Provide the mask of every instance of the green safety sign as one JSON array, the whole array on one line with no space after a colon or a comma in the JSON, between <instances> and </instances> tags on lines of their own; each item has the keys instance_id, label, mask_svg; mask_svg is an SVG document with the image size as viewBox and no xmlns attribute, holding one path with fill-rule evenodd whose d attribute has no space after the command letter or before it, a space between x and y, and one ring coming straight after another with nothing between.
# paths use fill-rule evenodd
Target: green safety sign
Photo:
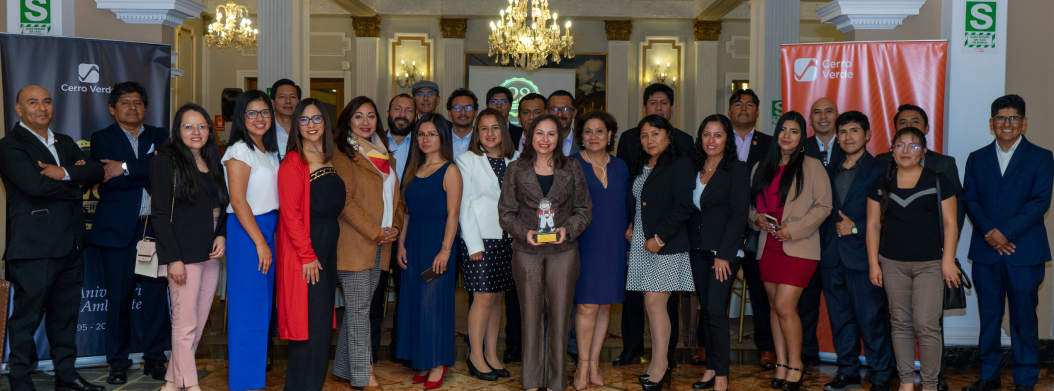
<instances>
[{"instance_id":1,"label":"green safety sign","mask_svg":"<svg viewBox=\"0 0 1054 391\"><path fill-rule=\"evenodd\" d=\"M994 1L966 1L965 30L965 34L964 47L982 49L995 48L996 16L997 3Z\"/></svg>"},{"instance_id":2,"label":"green safety sign","mask_svg":"<svg viewBox=\"0 0 1054 391\"><path fill-rule=\"evenodd\" d=\"M51 18L52 4L52 0L18 0L20 4L20 31L22 34L39 35L49 35L52 27Z\"/></svg>"}]
</instances>

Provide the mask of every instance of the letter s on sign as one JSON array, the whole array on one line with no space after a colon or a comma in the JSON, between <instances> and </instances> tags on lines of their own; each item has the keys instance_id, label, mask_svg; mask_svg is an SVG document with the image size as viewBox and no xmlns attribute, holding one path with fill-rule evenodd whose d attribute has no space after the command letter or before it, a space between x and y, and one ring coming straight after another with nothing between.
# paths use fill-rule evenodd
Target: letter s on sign
<instances>
[{"instance_id":1,"label":"letter s on sign","mask_svg":"<svg viewBox=\"0 0 1054 391\"><path fill-rule=\"evenodd\" d=\"M25 18L33 22L39 22L45 20L48 16L48 9L44 8L47 2L46 0L23 0L25 3L25 8L33 12L25 12ZM43 4L36 4L41 3Z\"/></svg>"},{"instance_id":2,"label":"letter s on sign","mask_svg":"<svg viewBox=\"0 0 1054 391\"><path fill-rule=\"evenodd\" d=\"M970 27L974 30L987 30L991 28L994 21L991 15L994 11L990 5L986 3L977 3L972 6L969 11L974 19L969 21Z\"/></svg>"}]
</instances>

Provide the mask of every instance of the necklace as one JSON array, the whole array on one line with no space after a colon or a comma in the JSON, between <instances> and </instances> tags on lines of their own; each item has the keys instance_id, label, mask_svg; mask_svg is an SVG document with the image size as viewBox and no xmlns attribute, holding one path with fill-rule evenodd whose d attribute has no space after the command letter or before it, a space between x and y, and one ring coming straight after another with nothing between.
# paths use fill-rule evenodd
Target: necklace
<instances>
[{"instance_id":1,"label":"necklace","mask_svg":"<svg viewBox=\"0 0 1054 391\"><path fill-rule=\"evenodd\" d=\"M595 168L600 168L602 173L601 182L606 188L607 182L607 177L606 166L610 161L610 154L606 160L603 165L598 165L592 161L588 153L582 153L582 156Z\"/></svg>"},{"instance_id":2,"label":"necklace","mask_svg":"<svg viewBox=\"0 0 1054 391\"><path fill-rule=\"evenodd\" d=\"M200 156L196 156L195 158L195 162L199 161L201 158Z\"/></svg>"}]
</instances>

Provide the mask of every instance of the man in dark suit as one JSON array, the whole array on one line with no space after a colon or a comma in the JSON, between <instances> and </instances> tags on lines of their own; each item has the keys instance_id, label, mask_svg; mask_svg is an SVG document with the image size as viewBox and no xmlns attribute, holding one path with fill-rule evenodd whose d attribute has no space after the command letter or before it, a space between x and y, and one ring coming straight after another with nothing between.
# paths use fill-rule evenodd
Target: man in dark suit
<instances>
[{"instance_id":1,"label":"man in dark suit","mask_svg":"<svg viewBox=\"0 0 1054 391\"><path fill-rule=\"evenodd\" d=\"M819 267L832 332L838 368L835 379L824 386L824 391L840 391L862 388L859 354L861 350L860 341L862 337L870 371L871 391L888 391L893 361L890 331L890 316L887 297L883 288L874 286L869 279L869 266L866 245L867 194L876 177L885 174L886 168L880 165L865 148L872 137L868 119L862 112L850 111L838 116L833 123L837 129L837 141L843 153L830 166L833 210L821 229L821 256Z\"/></svg>"},{"instance_id":2,"label":"man in dark suit","mask_svg":"<svg viewBox=\"0 0 1054 391\"><path fill-rule=\"evenodd\" d=\"M755 345L759 352L759 363L763 369L776 369L775 347L771 331L770 318L770 309L764 285L760 279L760 271L756 257L756 248L758 241L758 231L747 228L744 234L748 244L753 244L752 248L744 248L741 264L751 300L752 319ZM752 89L736 90L730 98L728 115L733 125L734 132L733 137L736 144L738 158L750 167L751 172L756 164L767 154L772 142L772 136L756 131L755 127L759 113L758 108L760 101Z\"/></svg>"},{"instance_id":3,"label":"man in dark suit","mask_svg":"<svg viewBox=\"0 0 1054 391\"><path fill-rule=\"evenodd\" d=\"M621 320L621 327L623 334L623 350L613 362L614 367L634 364L644 353L644 326L645 318L644 297L642 292L627 290ZM659 115L669 120L672 116L674 96L674 90L665 84L653 83L646 88L643 95L644 104L642 109L643 117L654 114ZM617 146L616 156L628 165L636 164L641 144L639 127L634 127L622 133ZM667 311L670 316L672 326L669 351L671 368L677 364L672 358L678 339L679 331L679 294L671 294L667 304ZM683 154L693 156L695 150L692 136L676 128L672 132L673 141ZM705 346L704 353L701 357L705 358Z\"/></svg>"},{"instance_id":4,"label":"man in dark suit","mask_svg":"<svg viewBox=\"0 0 1054 391\"><path fill-rule=\"evenodd\" d=\"M928 148L921 161L923 166L934 170L948 177L954 183L955 189L949 189L956 194L957 210L957 224L960 233L965 222L965 211L961 194L962 186L954 157L943 155ZM924 134L928 134L930 130L928 126L928 115L921 107L910 104L904 104L898 107L898 112L894 118L894 126L897 131L906 127L914 127L922 130ZM938 375L938 391L948 391L948 385L944 377L944 370L947 364L942 353L940 373ZM893 162L892 151L879 154L876 158L881 164L887 167ZM943 315L941 319L942 333L942 344L943 342Z\"/></svg>"},{"instance_id":5,"label":"man in dark suit","mask_svg":"<svg viewBox=\"0 0 1054 391\"><path fill-rule=\"evenodd\" d=\"M565 156L570 156L580 151L580 146L575 140L574 130L576 117L578 113L575 103L574 95L568 91L562 90L557 90L549 95L548 100L548 113L556 116L559 120L559 134L561 138L560 145Z\"/></svg>"},{"instance_id":6,"label":"man in dark suit","mask_svg":"<svg viewBox=\"0 0 1054 391\"><path fill-rule=\"evenodd\" d=\"M7 194L8 234L4 258L7 262L7 276L14 291L13 306L8 323L10 351L8 380L13 391L36 390L28 371L36 351L33 335L44 316L51 356L55 368L55 390L104 391L105 387L89 384L73 368L77 352L75 342L80 295L84 271L81 254L87 245L81 186L91 186L101 181L104 175L103 166L82 152L72 137L50 131L49 126L53 118L52 97L44 88L32 85L19 90L16 100L16 112L22 120L0 142L0 176Z\"/></svg>"},{"instance_id":7,"label":"man in dark suit","mask_svg":"<svg viewBox=\"0 0 1054 391\"><path fill-rule=\"evenodd\" d=\"M133 362L128 359L132 332L130 327L132 300L139 282L143 314L140 324L141 345L144 350L143 372L157 380L164 380L166 369L164 363L168 359L165 355L166 325L169 320L166 278L151 278L135 275L136 247L144 235L152 236L147 227L150 212L149 163L156 152L167 140L168 134L164 129L143 124L148 104L145 88L137 82L124 82L113 87L109 97L109 109L116 123L93 134L91 138L91 158L104 164L105 176L99 188L99 199L89 238L89 244L100 248L105 274L105 285L112 305L107 312L106 349L109 372L106 382L110 384L124 384L127 380L127 371Z\"/></svg>"},{"instance_id":8,"label":"man in dark suit","mask_svg":"<svg viewBox=\"0 0 1054 391\"><path fill-rule=\"evenodd\" d=\"M1040 371L1038 348L1039 343L1037 314L1038 290L1044 278L1045 264L1052 259L1043 216L1050 207L1054 175L1054 153L1029 142L1023 135L1027 128L1024 99L1017 95L1008 95L996 99L991 106L990 130L995 134L995 142L970 154L966 164L963 200L973 227L968 258L973 260L972 272L981 326L979 345L981 360L980 380L966 387L963 391L988 391L1001 389L1000 369L1003 356L1000 340L1005 304L1009 303L1013 379L1016 391L1032 391Z\"/></svg>"},{"instance_id":9,"label":"man in dark suit","mask_svg":"<svg viewBox=\"0 0 1054 391\"><path fill-rule=\"evenodd\" d=\"M486 107L502 112L506 119L508 126L508 130L510 138L514 143L514 148L519 149L520 145L520 140L523 134L523 128L509 121L509 115L511 112L513 104L513 93L507 87L497 86L488 90L485 100Z\"/></svg>"}]
</instances>

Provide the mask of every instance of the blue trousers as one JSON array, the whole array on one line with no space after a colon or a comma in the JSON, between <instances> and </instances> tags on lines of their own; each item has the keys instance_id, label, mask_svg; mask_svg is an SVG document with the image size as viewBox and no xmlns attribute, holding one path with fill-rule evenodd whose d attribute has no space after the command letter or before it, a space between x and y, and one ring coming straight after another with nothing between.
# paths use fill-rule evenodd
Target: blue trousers
<instances>
[{"instance_id":1,"label":"blue trousers","mask_svg":"<svg viewBox=\"0 0 1054 391\"><path fill-rule=\"evenodd\" d=\"M981 359L981 379L992 380L1000 379L1000 366L1003 356L1000 340L1002 320L1005 310L1006 302L1011 303L1009 308L1011 335L1012 372L1015 385L1035 386L1040 370L1038 355L1038 319L1036 311L1038 304L1038 289L1044 278L1044 264L1021 266L1010 265L1004 259L992 264L972 263L972 277L977 296L980 323L979 348Z\"/></svg>"},{"instance_id":2,"label":"blue trousers","mask_svg":"<svg viewBox=\"0 0 1054 391\"><path fill-rule=\"evenodd\" d=\"M822 276L823 289L836 353L839 373L852 377L859 376L861 365L859 358L862 337L867 363L871 368L869 377L871 381L888 381L893 369L893 351L890 332L890 315L887 297L884 288L874 286L870 281L868 271L851 270L840 262L836 268L818 268Z\"/></svg>"},{"instance_id":3,"label":"blue trousers","mask_svg":"<svg viewBox=\"0 0 1054 391\"><path fill-rule=\"evenodd\" d=\"M272 297L274 285L275 246L274 237L278 218L275 210L267 213L255 216L255 220L272 253L272 263L266 274L258 270L259 262L255 244L244 229L235 214L229 214L227 222L227 260L226 265L228 317L229 389L237 390L265 389L265 377L268 330L272 307Z\"/></svg>"}]
</instances>

